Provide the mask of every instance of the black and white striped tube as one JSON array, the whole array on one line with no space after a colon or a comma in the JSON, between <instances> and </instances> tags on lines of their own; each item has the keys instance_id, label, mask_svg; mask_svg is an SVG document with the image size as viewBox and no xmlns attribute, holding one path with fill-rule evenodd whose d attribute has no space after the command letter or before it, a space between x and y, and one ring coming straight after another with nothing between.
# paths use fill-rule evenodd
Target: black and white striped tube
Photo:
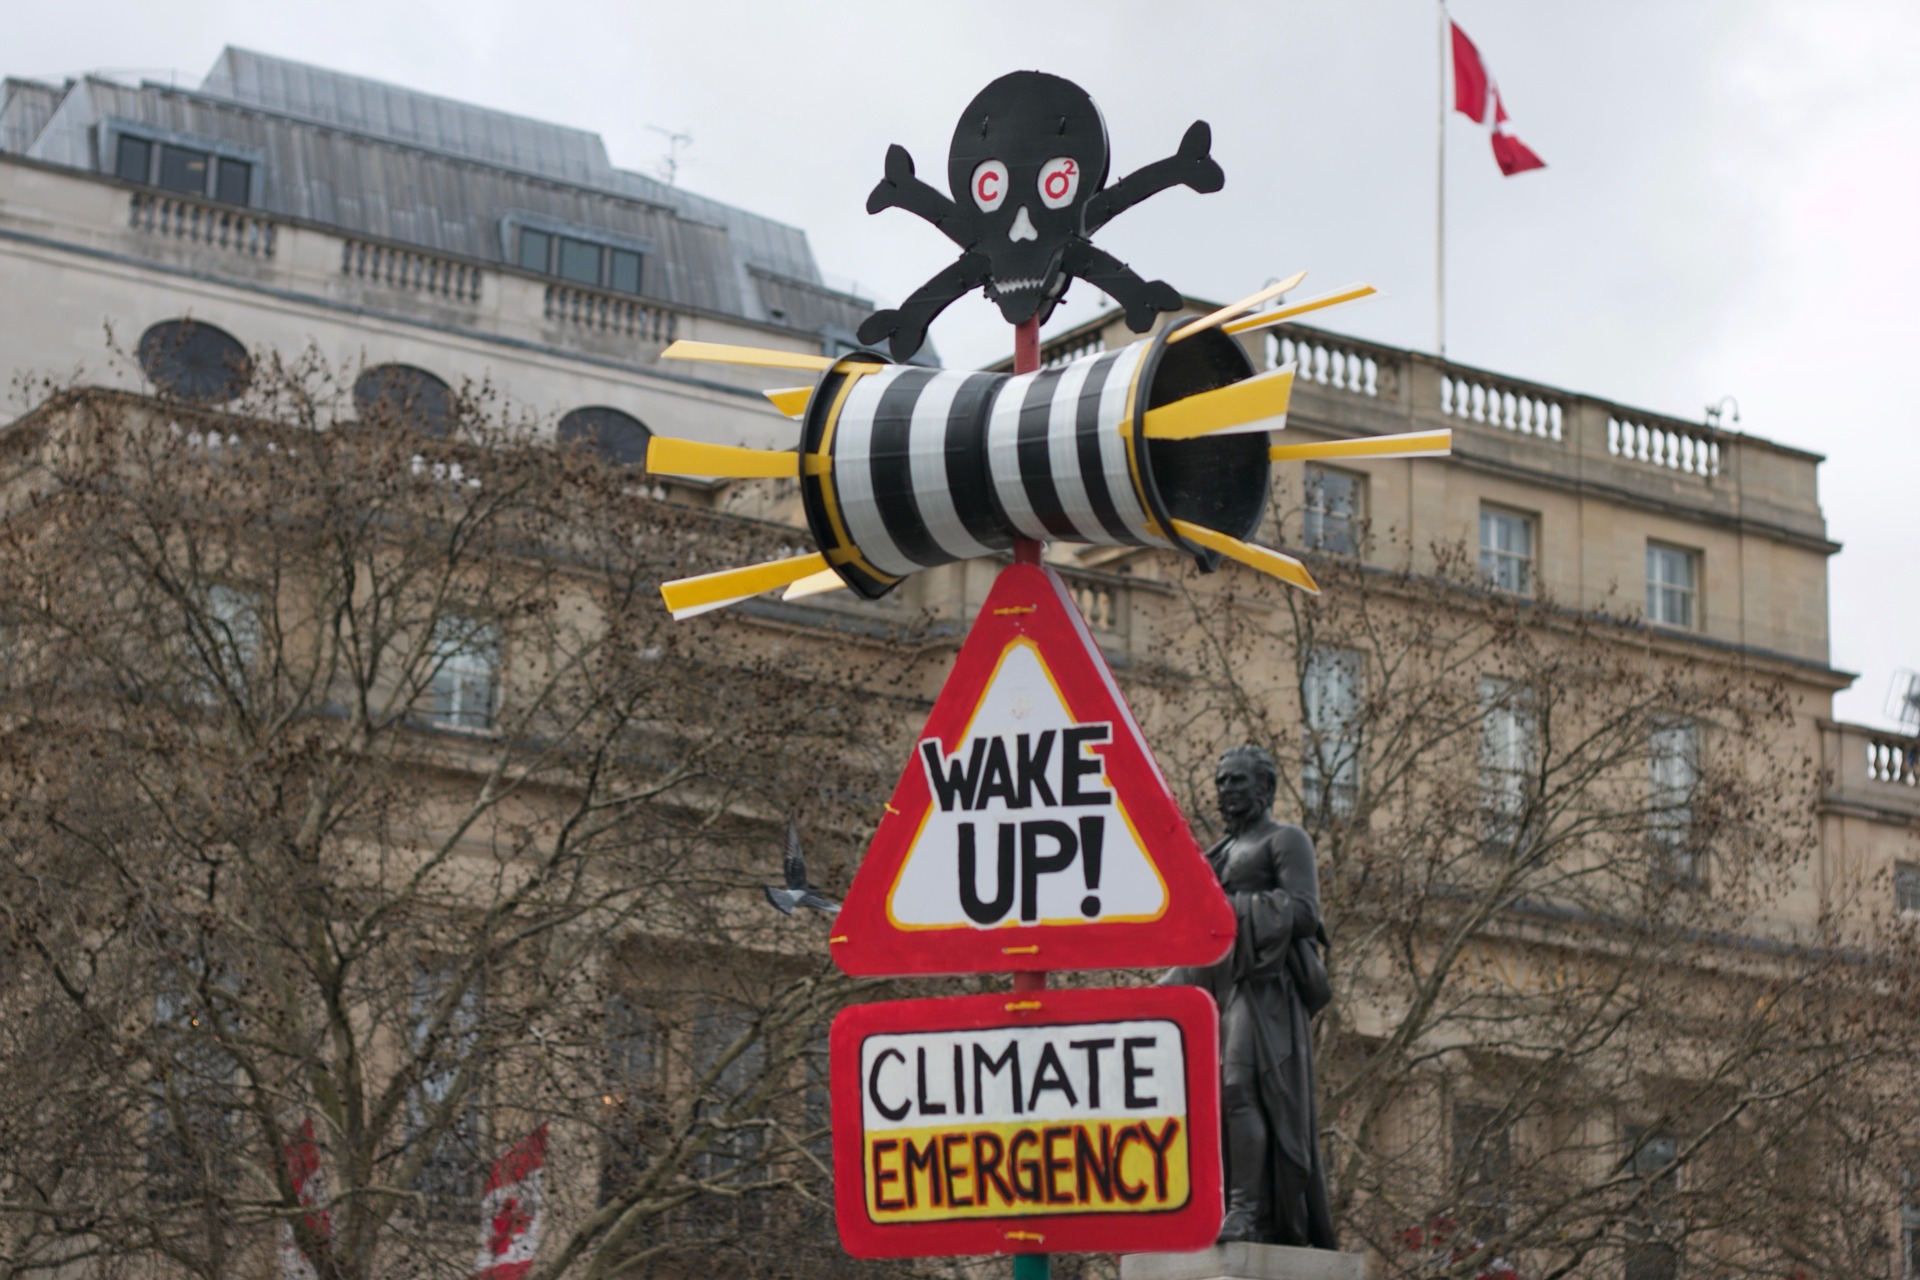
<instances>
[{"instance_id":1,"label":"black and white striped tube","mask_svg":"<svg viewBox=\"0 0 1920 1280\"><path fill-rule=\"evenodd\" d=\"M1162 402L1246 378L1252 371L1236 342L1213 333L1168 349L1162 336L1023 376L843 362L827 373L809 401L801 454L816 460L801 477L809 523L830 564L860 594L875 599L912 572L1008 549L1016 538L1181 549L1211 569L1218 556L1171 533L1174 516L1240 537L1250 532L1266 496L1266 436L1149 442L1143 429L1144 412Z\"/></svg>"}]
</instances>

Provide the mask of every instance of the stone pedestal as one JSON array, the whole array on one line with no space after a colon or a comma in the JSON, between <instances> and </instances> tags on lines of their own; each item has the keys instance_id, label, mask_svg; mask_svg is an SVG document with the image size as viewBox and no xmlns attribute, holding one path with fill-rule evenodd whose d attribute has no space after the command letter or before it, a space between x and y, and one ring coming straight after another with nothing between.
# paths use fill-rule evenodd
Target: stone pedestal
<instances>
[{"instance_id":1,"label":"stone pedestal","mask_svg":"<svg viewBox=\"0 0 1920 1280\"><path fill-rule=\"evenodd\" d=\"M1360 1254L1260 1244L1230 1243L1199 1252L1123 1255L1120 1260L1120 1280L1368 1280L1368 1259Z\"/></svg>"}]
</instances>

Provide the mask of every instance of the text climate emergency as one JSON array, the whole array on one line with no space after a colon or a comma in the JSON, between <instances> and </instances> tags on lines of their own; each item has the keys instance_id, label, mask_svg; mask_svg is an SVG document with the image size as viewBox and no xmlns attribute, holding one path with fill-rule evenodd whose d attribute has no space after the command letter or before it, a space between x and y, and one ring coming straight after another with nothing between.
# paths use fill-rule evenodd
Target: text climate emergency
<instances>
[{"instance_id":1,"label":"text climate emergency","mask_svg":"<svg viewBox=\"0 0 1920 1280\"><path fill-rule=\"evenodd\" d=\"M867 1213L875 1223L1048 1214L1166 1212L1187 1204L1191 1186L1183 1030L1172 1020L1138 1020L1011 1028L872 1035L862 1042L860 1056Z\"/></svg>"}]
</instances>

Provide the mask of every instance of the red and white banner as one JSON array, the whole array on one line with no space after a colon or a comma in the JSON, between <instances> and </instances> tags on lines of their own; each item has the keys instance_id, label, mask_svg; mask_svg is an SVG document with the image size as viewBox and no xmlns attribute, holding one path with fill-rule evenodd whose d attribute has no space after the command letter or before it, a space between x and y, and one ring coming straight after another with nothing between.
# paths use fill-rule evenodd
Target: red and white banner
<instances>
[{"instance_id":1,"label":"red and white banner","mask_svg":"<svg viewBox=\"0 0 1920 1280\"><path fill-rule=\"evenodd\" d=\"M549 1126L543 1124L504 1152L491 1169L482 1197L480 1245L475 1266L475 1280L520 1280L527 1275L539 1246L543 1214L542 1182Z\"/></svg>"},{"instance_id":2,"label":"red and white banner","mask_svg":"<svg viewBox=\"0 0 1920 1280\"><path fill-rule=\"evenodd\" d=\"M327 1195L311 1118L306 1118L296 1136L285 1145L284 1158L297 1202L304 1207L324 1203ZM318 1280L317 1272L311 1260L300 1247L292 1220L286 1218L281 1225L279 1252L283 1280ZM331 1228L330 1213L324 1211L303 1215L305 1228L313 1238L324 1241L330 1238Z\"/></svg>"},{"instance_id":3,"label":"red and white banner","mask_svg":"<svg viewBox=\"0 0 1920 1280\"><path fill-rule=\"evenodd\" d=\"M1508 130L1508 117L1497 86L1484 64L1474 44L1458 26L1450 22L1454 72L1454 105L1456 110L1477 123L1491 123L1491 143L1496 160L1505 177L1545 166L1545 162Z\"/></svg>"}]
</instances>

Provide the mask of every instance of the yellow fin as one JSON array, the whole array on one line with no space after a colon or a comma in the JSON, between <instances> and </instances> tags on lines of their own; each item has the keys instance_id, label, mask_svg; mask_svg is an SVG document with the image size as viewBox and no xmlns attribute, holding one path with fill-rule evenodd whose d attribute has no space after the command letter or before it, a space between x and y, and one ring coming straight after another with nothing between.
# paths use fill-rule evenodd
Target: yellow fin
<instances>
[{"instance_id":1,"label":"yellow fin","mask_svg":"<svg viewBox=\"0 0 1920 1280\"><path fill-rule=\"evenodd\" d=\"M1183 325L1168 336L1166 345L1171 345L1237 316L1270 299L1285 294L1298 286L1308 272L1303 270L1286 279L1270 285L1255 293Z\"/></svg>"},{"instance_id":2,"label":"yellow fin","mask_svg":"<svg viewBox=\"0 0 1920 1280\"><path fill-rule=\"evenodd\" d=\"M1172 523L1175 531L1182 537L1314 594L1319 594L1319 588L1304 565L1299 561L1282 553L1244 542L1212 529L1176 519Z\"/></svg>"},{"instance_id":3,"label":"yellow fin","mask_svg":"<svg viewBox=\"0 0 1920 1280\"><path fill-rule=\"evenodd\" d=\"M1294 461L1330 458L1359 458L1382 459L1425 456L1445 456L1451 453L1451 430L1442 430L1397 434L1344 440L1270 446L1269 456L1272 461Z\"/></svg>"},{"instance_id":4,"label":"yellow fin","mask_svg":"<svg viewBox=\"0 0 1920 1280\"><path fill-rule=\"evenodd\" d=\"M1375 294L1377 290L1371 285L1359 284L1311 299L1233 321L1223 326L1223 332L1231 335L1253 331L1288 321L1300 315L1327 308Z\"/></svg>"},{"instance_id":5,"label":"yellow fin","mask_svg":"<svg viewBox=\"0 0 1920 1280\"><path fill-rule=\"evenodd\" d=\"M836 364L833 358L813 354L739 345L678 340L662 351L661 358L728 363L752 366L823 371ZM853 367L874 368L878 365L864 364Z\"/></svg>"},{"instance_id":6,"label":"yellow fin","mask_svg":"<svg viewBox=\"0 0 1920 1280\"><path fill-rule=\"evenodd\" d=\"M1290 365L1227 386L1190 396L1146 412L1143 428L1148 439L1185 440L1222 432L1278 429L1288 407L1295 369Z\"/></svg>"},{"instance_id":7,"label":"yellow fin","mask_svg":"<svg viewBox=\"0 0 1920 1280\"><path fill-rule=\"evenodd\" d=\"M830 568L801 579L789 585L782 595L783 600L799 599L837 589L845 588L847 584L835 570Z\"/></svg>"},{"instance_id":8,"label":"yellow fin","mask_svg":"<svg viewBox=\"0 0 1920 1280\"><path fill-rule=\"evenodd\" d=\"M794 478L799 474L799 454L789 451L771 451L693 441L654 435L649 444L646 470L658 474L681 475L727 478Z\"/></svg>"},{"instance_id":9,"label":"yellow fin","mask_svg":"<svg viewBox=\"0 0 1920 1280\"><path fill-rule=\"evenodd\" d=\"M804 415L813 390L811 386L768 390L762 392L779 411L790 418L799 419Z\"/></svg>"},{"instance_id":10,"label":"yellow fin","mask_svg":"<svg viewBox=\"0 0 1920 1280\"><path fill-rule=\"evenodd\" d=\"M683 620L798 581L826 568L826 558L818 552L662 583L662 598L675 620Z\"/></svg>"}]
</instances>

